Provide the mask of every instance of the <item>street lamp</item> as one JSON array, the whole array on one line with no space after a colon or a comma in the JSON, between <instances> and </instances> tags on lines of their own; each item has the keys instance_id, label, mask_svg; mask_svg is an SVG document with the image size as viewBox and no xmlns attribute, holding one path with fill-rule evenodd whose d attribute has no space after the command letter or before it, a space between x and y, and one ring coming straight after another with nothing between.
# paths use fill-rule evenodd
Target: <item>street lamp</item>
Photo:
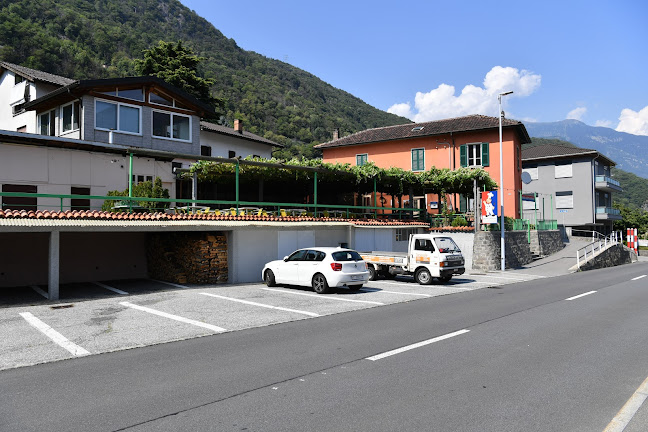
<instances>
[{"instance_id":1,"label":"street lamp","mask_svg":"<svg viewBox=\"0 0 648 432\"><path fill-rule=\"evenodd\" d=\"M499 110L499 151L500 187L500 215L501 237L500 241L501 247L501 270L505 272L505 237L504 214L504 198L503 175L503 155L502 132L502 119L503 115L502 106L502 96L510 95L514 91L509 91L498 94Z\"/></svg>"}]
</instances>

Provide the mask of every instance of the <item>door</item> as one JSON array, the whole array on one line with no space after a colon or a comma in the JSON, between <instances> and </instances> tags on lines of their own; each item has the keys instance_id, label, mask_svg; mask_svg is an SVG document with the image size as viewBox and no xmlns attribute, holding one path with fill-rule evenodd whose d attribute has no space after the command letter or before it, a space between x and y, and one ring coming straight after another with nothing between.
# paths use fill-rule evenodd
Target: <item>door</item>
<instances>
[{"instance_id":1,"label":"door","mask_svg":"<svg viewBox=\"0 0 648 432\"><path fill-rule=\"evenodd\" d=\"M289 256L285 262L281 264L281 270L279 275L276 275L276 281L280 283L297 284L299 279L298 273L299 269L299 265L305 257L307 250L298 250Z\"/></svg>"},{"instance_id":2,"label":"door","mask_svg":"<svg viewBox=\"0 0 648 432\"><path fill-rule=\"evenodd\" d=\"M312 278L315 273L318 272L324 258L324 253L319 251L311 250L307 250L303 260L299 262L298 269L298 277L300 285L310 286L311 284Z\"/></svg>"}]
</instances>

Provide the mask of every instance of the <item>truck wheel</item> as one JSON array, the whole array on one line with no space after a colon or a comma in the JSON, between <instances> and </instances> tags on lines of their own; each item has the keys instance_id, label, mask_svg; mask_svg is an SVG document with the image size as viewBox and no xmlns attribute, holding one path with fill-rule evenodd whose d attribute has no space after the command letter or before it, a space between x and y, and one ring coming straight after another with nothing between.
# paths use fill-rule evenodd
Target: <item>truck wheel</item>
<instances>
[{"instance_id":1,"label":"truck wheel","mask_svg":"<svg viewBox=\"0 0 648 432\"><path fill-rule=\"evenodd\" d=\"M319 294L325 294L330 292L330 288L328 284L325 276L320 273L318 273L313 276L312 283L312 287L315 292Z\"/></svg>"},{"instance_id":2,"label":"truck wheel","mask_svg":"<svg viewBox=\"0 0 648 432\"><path fill-rule=\"evenodd\" d=\"M430 272L425 268L421 268L416 271L415 275L415 279L419 284L424 285L428 285L432 283L432 279Z\"/></svg>"},{"instance_id":3,"label":"truck wheel","mask_svg":"<svg viewBox=\"0 0 648 432\"><path fill-rule=\"evenodd\" d=\"M452 278L452 275L448 275L450 276L445 276L437 278L442 282L445 283L449 282Z\"/></svg>"},{"instance_id":4,"label":"truck wheel","mask_svg":"<svg viewBox=\"0 0 648 432\"><path fill-rule=\"evenodd\" d=\"M369 265L368 267L369 275L369 281L373 281L376 280L378 275L376 270L374 266L373 265Z\"/></svg>"},{"instance_id":5,"label":"truck wheel","mask_svg":"<svg viewBox=\"0 0 648 432\"><path fill-rule=\"evenodd\" d=\"M271 269L269 269L265 271L264 280L265 282L268 287L272 287L276 286L275 276Z\"/></svg>"},{"instance_id":6,"label":"truck wheel","mask_svg":"<svg viewBox=\"0 0 648 432\"><path fill-rule=\"evenodd\" d=\"M361 284L357 284L359 285L349 285L348 287L350 291L359 291L362 287L363 285Z\"/></svg>"}]
</instances>

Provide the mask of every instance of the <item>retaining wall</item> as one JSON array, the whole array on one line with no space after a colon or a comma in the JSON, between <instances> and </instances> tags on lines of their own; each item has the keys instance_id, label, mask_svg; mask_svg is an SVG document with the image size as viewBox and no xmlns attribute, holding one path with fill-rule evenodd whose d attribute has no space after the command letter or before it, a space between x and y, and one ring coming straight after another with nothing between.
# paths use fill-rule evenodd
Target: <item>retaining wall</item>
<instances>
[{"instance_id":1,"label":"retaining wall","mask_svg":"<svg viewBox=\"0 0 648 432\"><path fill-rule=\"evenodd\" d=\"M478 231L475 235L473 250L473 257L472 266L473 270L489 271L501 269L501 233L498 231ZM520 267L533 261L533 257L530 249L526 231L507 231L505 235L505 242L506 268L515 268Z\"/></svg>"},{"instance_id":2,"label":"retaining wall","mask_svg":"<svg viewBox=\"0 0 648 432\"><path fill-rule=\"evenodd\" d=\"M562 233L558 230L553 230L549 231L530 231L530 237L531 241L530 246L531 253L540 256L547 256L556 253L564 248L564 244L562 238Z\"/></svg>"},{"instance_id":3,"label":"retaining wall","mask_svg":"<svg viewBox=\"0 0 648 432\"><path fill-rule=\"evenodd\" d=\"M596 256L580 266L580 271L583 271L601 268L611 267L624 264L628 264L637 261L637 256L634 251L621 244L617 244L609 247L605 250Z\"/></svg>"}]
</instances>

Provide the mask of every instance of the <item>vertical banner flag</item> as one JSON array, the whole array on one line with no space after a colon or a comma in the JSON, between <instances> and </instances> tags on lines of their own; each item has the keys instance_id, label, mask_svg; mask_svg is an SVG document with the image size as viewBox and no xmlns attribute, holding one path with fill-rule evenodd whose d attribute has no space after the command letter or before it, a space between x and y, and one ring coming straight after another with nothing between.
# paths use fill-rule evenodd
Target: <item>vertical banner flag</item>
<instances>
[{"instance_id":1,"label":"vertical banner flag","mask_svg":"<svg viewBox=\"0 0 648 432\"><path fill-rule=\"evenodd\" d=\"M481 216L482 224L493 224L498 223L498 213L499 209L498 198L498 191L482 191L481 194L481 199L482 203L481 210Z\"/></svg>"}]
</instances>

